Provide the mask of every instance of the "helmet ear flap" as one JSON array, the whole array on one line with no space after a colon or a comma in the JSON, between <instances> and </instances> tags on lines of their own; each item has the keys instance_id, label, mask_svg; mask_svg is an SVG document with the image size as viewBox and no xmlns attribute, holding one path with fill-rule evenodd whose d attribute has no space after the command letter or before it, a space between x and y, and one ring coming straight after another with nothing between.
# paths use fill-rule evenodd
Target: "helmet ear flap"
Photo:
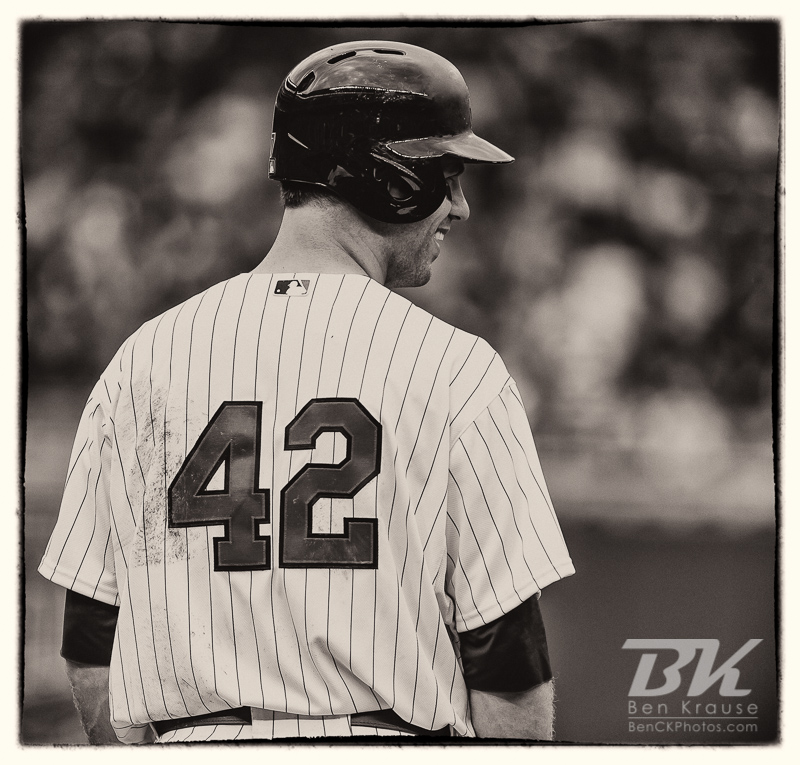
<instances>
[{"instance_id":1,"label":"helmet ear flap","mask_svg":"<svg viewBox=\"0 0 800 765\"><path fill-rule=\"evenodd\" d=\"M281 112L276 110L273 128L273 148L271 160L271 176L328 188L363 213L385 223L415 222L431 215L445 199L447 188L440 157L399 162L387 147L364 142L359 146L350 144L345 152L314 150L305 142L312 143L302 132L303 125L296 121L291 121Z\"/></svg>"},{"instance_id":2,"label":"helmet ear flap","mask_svg":"<svg viewBox=\"0 0 800 765\"><path fill-rule=\"evenodd\" d=\"M435 212L447 195L447 186L439 158L418 161L402 165L378 150L373 150L365 156L357 157L352 156L347 164L348 175L343 174L335 180L334 190L344 199L369 216L386 223L399 223L420 221Z\"/></svg>"}]
</instances>

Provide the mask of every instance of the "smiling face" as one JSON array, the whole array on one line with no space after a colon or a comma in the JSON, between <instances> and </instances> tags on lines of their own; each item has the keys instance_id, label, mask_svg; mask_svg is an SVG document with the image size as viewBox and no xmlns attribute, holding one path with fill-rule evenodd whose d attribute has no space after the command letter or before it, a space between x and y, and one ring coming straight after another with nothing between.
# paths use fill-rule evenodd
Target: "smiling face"
<instances>
[{"instance_id":1,"label":"smiling face","mask_svg":"<svg viewBox=\"0 0 800 765\"><path fill-rule=\"evenodd\" d=\"M469 216L469 208L462 191L460 177L464 169L463 161L447 155L442 161L448 188L447 195L440 206L430 217L414 223L398 224L386 224L389 249L387 262L386 287L405 287L422 286L429 281L431 274L431 265L438 255L443 241L453 220L466 220Z\"/></svg>"}]
</instances>

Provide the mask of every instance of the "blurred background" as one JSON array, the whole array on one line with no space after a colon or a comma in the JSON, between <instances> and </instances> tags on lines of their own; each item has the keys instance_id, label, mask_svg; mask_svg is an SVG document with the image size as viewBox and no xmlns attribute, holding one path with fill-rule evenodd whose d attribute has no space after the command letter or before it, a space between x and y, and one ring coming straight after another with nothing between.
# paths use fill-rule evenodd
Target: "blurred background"
<instances>
[{"instance_id":1,"label":"blurred background","mask_svg":"<svg viewBox=\"0 0 800 765\"><path fill-rule=\"evenodd\" d=\"M777 730L774 624L775 490L773 467L773 397L776 186L780 121L780 25L774 22L603 21L533 26L465 26L341 27L109 21L105 22L26 22L21 25L21 156L24 187L27 383L24 545L24 664L21 740L27 744L84 743L58 653L63 592L34 573L55 520L74 430L91 386L120 344L140 323L216 282L255 267L270 247L282 217L277 185L267 179L271 111L280 81L301 58L326 45L363 38L405 41L431 48L459 66L470 88L475 131L517 157L510 167L469 167L463 183L473 216L452 230L429 285L402 294L451 324L484 337L501 353L523 395L550 488L578 573L542 597L558 685L557 738L583 742L771 741ZM759 709L759 732L660 738L628 732L626 696L639 656L619 648L628 637L709 637L721 640L720 661L753 636L765 640L740 666Z\"/></svg>"}]
</instances>

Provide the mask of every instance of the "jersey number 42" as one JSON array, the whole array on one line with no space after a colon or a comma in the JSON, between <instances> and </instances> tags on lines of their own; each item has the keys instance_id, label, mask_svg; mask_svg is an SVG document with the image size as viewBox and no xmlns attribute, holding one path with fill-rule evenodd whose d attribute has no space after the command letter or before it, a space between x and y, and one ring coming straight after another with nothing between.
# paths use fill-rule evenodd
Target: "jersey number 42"
<instances>
[{"instance_id":1,"label":"jersey number 42","mask_svg":"<svg viewBox=\"0 0 800 765\"><path fill-rule=\"evenodd\" d=\"M347 398L312 399L285 428L285 450L312 450L320 433L330 431L343 433L347 443L347 456L337 464L307 463L280 491L279 567L287 568L378 568L378 518L345 518L343 533L319 533L312 531L313 504L320 498L352 498L380 471L382 427L357 399ZM214 569L221 572L271 569L271 538L259 531L260 524L270 522L269 489L259 488L260 443L262 402L224 402L207 425L171 483L168 498L168 519L170 527L222 525L225 533L214 539ZM224 489L209 489L209 484L220 469L224 470Z\"/></svg>"}]
</instances>

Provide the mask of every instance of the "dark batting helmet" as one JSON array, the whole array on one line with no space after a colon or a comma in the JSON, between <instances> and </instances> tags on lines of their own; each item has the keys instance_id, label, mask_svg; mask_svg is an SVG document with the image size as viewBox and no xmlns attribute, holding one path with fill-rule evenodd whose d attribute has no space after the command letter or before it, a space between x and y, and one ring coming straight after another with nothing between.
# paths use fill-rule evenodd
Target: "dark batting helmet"
<instances>
[{"instance_id":1,"label":"dark batting helmet","mask_svg":"<svg viewBox=\"0 0 800 765\"><path fill-rule=\"evenodd\" d=\"M440 158L450 154L472 163L507 163L514 158L472 133L468 90L460 73L449 61L426 49L403 43L376 41L360 41L331 46L308 57L291 71L279 89L274 114L269 178L281 181L294 181L328 188L363 213L385 223L417 222L433 214L448 192Z\"/></svg>"}]
</instances>

